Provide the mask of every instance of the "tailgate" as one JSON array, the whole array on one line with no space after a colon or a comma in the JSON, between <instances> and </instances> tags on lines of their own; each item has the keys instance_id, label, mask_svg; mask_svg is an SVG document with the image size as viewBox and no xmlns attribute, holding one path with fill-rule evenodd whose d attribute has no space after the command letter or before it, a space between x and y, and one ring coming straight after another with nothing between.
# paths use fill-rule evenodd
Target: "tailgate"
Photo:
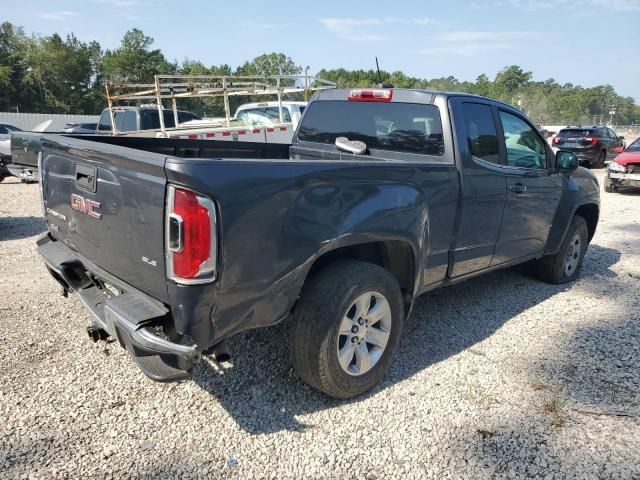
<instances>
[{"instance_id":1,"label":"tailgate","mask_svg":"<svg viewBox=\"0 0 640 480\"><path fill-rule=\"evenodd\" d=\"M42 185L47 220L52 237L65 243L80 255L119 279L160 300L168 300L164 256L164 213L166 180L164 170L165 156L133 149L59 136L47 136L42 138Z\"/></svg>"}]
</instances>

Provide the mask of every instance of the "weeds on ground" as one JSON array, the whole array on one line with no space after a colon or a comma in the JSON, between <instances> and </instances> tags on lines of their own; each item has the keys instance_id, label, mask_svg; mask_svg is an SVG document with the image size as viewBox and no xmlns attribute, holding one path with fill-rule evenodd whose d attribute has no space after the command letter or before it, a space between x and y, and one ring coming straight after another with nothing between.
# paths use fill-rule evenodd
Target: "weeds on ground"
<instances>
[{"instance_id":1,"label":"weeds on ground","mask_svg":"<svg viewBox=\"0 0 640 480\"><path fill-rule=\"evenodd\" d=\"M464 398L471 403L484 410L487 410L499 402L495 396L493 389L491 389L475 385L467 381L467 390Z\"/></svg>"},{"instance_id":2,"label":"weeds on ground","mask_svg":"<svg viewBox=\"0 0 640 480\"><path fill-rule=\"evenodd\" d=\"M550 396L545 399L543 404L544 412L552 418L552 425L556 427L562 427L565 422L563 415L565 407L569 401L562 393L562 389L555 389Z\"/></svg>"}]
</instances>

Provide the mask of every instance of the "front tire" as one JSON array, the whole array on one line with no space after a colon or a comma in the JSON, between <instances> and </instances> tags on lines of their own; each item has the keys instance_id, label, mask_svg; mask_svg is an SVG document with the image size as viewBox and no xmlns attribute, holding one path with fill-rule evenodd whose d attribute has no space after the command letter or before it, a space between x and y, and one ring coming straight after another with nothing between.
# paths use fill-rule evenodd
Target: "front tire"
<instances>
[{"instance_id":1,"label":"front tire","mask_svg":"<svg viewBox=\"0 0 640 480\"><path fill-rule=\"evenodd\" d=\"M306 383L332 397L343 399L351 398L367 391L380 381L389 368L400 339L404 321L402 297L397 281L389 272L379 266L364 262L347 260L337 262L326 267L306 284L301 297L294 311L290 343L291 361L297 373Z\"/></svg>"},{"instance_id":2,"label":"front tire","mask_svg":"<svg viewBox=\"0 0 640 480\"><path fill-rule=\"evenodd\" d=\"M572 220L568 231L559 251L554 255L548 255L539 260L537 264L537 273L539 278L546 282L556 284L562 284L575 280L582 265L588 245L588 231L586 222L584 218L576 215Z\"/></svg>"}]
</instances>

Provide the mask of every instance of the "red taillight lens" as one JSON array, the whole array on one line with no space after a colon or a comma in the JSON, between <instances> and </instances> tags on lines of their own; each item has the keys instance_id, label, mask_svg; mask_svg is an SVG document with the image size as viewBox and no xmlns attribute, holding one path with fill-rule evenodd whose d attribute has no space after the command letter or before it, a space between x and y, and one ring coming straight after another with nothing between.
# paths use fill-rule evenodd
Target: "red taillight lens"
<instances>
[{"instance_id":1,"label":"red taillight lens","mask_svg":"<svg viewBox=\"0 0 640 480\"><path fill-rule=\"evenodd\" d=\"M215 275L216 255L216 221L215 208L211 200L190 190L170 186L168 190L166 239L167 243L167 271L169 278L181 283L203 283L213 280Z\"/></svg>"},{"instance_id":2,"label":"red taillight lens","mask_svg":"<svg viewBox=\"0 0 640 480\"><path fill-rule=\"evenodd\" d=\"M598 139L595 137L584 137L583 140L589 142L593 145L595 145L598 143Z\"/></svg>"},{"instance_id":3,"label":"red taillight lens","mask_svg":"<svg viewBox=\"0 0 640 480\"><path fill-rule=\"evenodd\" d=\"M350 101L358 101L381 102L387 102L391 101L393 95L393 91L388 89L354 89L349 92L348 99Z\"/></svg>"},{"instance_id":4,"label":"red taillight lens","mask_svg":"<svg viewBox=\"0 0 640 480\"><path fill-rule=\"evenodd\" d=\"M554 137L552 142L554 143L552 144L558 144L560 142L560 138L556 136L557 137Z\"/></svg>"}]
</instances>

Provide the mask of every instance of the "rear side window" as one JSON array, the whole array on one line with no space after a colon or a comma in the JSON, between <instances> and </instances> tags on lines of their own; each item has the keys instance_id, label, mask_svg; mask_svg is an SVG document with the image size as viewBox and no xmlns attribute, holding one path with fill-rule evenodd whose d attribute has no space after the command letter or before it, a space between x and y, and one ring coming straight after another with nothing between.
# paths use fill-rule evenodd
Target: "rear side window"
<instances>
[{"instance_id":1,"label":"rear side window","mask_svg":"<svg viewBox=\"0 0 640 480\"><path fill-rule=\"evenodd\" d=\"M122 131L122 128L124 120L124 111L116 111L114 117L115 117L115 121L116 131Z\"/></svg>"},{"instance_id":2,"label":"rear side window","mask_svg":"<svg viewBox=\"0 0 640 480\"><path fill-rule=\"evenodd\" d=\"M494 163L500 163L499 148L497 133L492 113L490 106L476 103L463 103L463 113L469 151L475 157Z\"/></svg>"},{"instance_id":3,"label":"rear side window","mask_svg":"<svg viewBox=\"0 0 640 480\"><path fill-rule=\"evenodd\" d=\"M136 113L133 111L125 111L124 113L122 126L121 131L133 131L137 130Z\"/></svg>"},{"instance_id":4,"label":"rear side window","mask_svg":"<svg viewBox=\"0 0 640 480\"><path fill-rule=\"evenodd\" d=\"M369 148L407 153L440 156L444 154L442 126L438 108L432 105L404 103L350 102L345 101L317 101L308 106L298 134L298 140L326 144L334 144L337 137L346 137L350 140L364 141Z\"/></svg>"}]
</instances>

